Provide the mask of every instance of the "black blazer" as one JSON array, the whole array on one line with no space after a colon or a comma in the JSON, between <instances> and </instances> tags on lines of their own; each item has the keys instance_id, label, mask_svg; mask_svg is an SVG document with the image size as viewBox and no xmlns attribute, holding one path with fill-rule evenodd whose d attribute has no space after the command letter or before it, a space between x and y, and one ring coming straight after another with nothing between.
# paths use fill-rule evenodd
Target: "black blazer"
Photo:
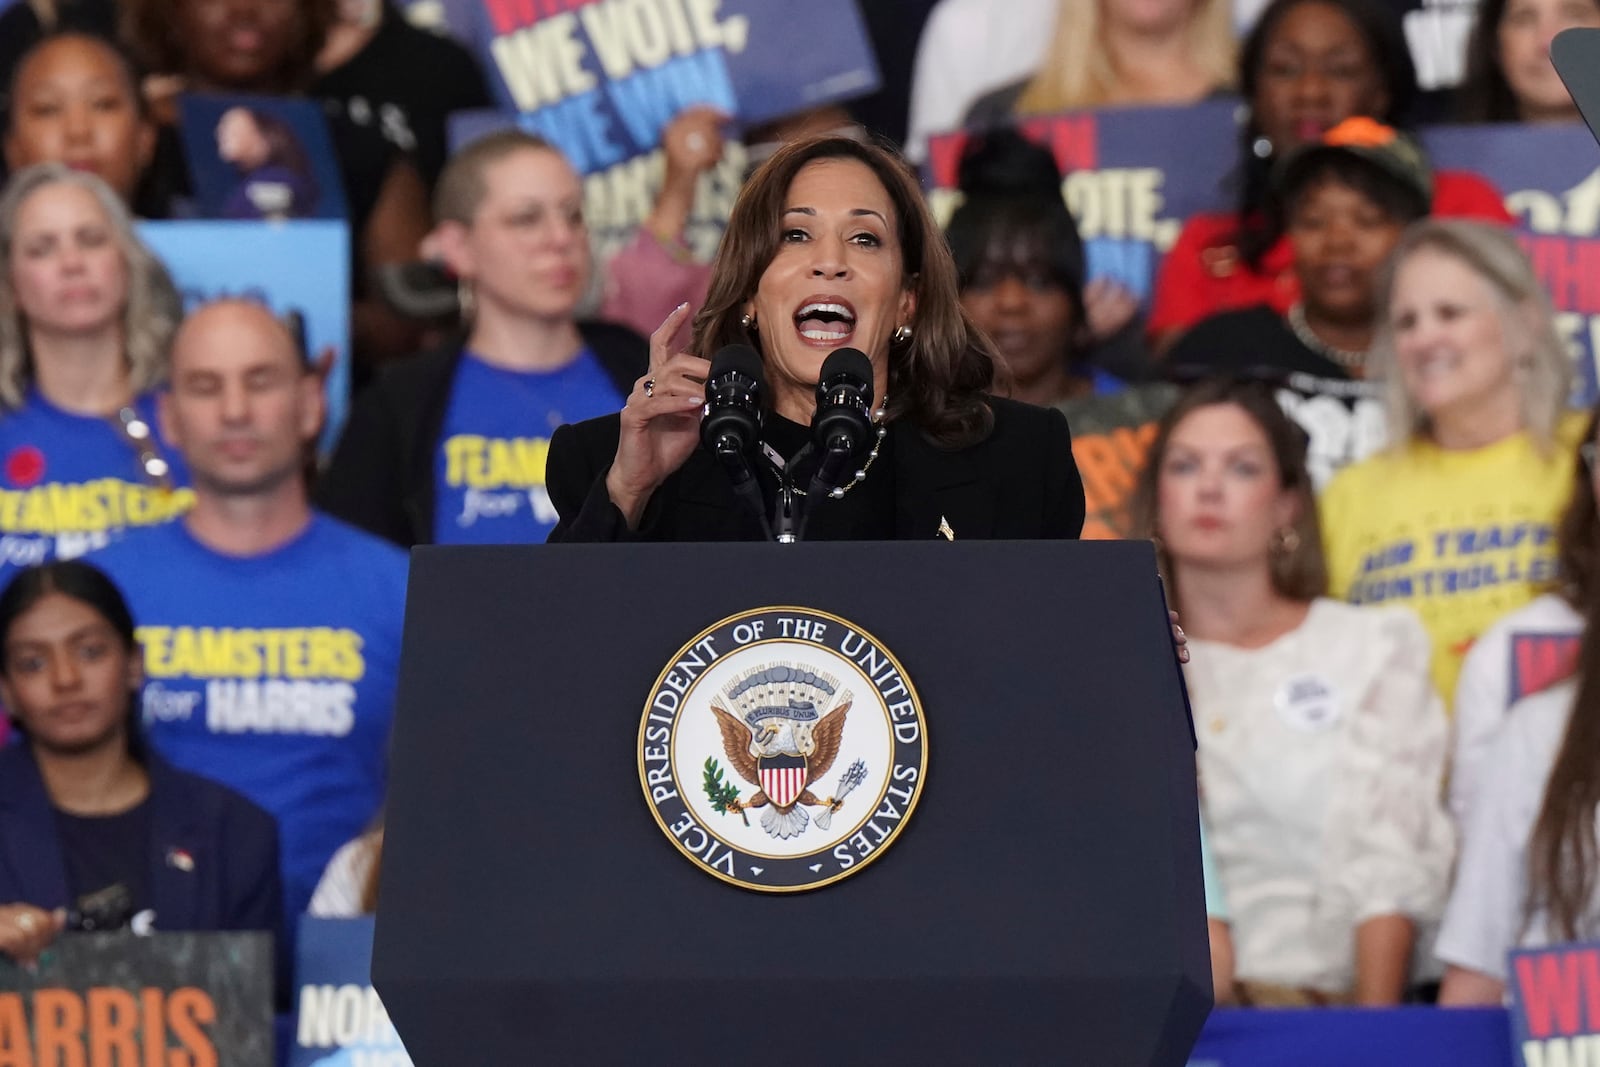
<instances>
[{"instance_id":1,"label":"black blazer","mask_svg":"<svg viewBox=\"0 0 1600 1067\"><path fill-rule=\"evenodd\" d=\"M271 816L238 794L211 781L175 769L153 753L146 755L152 837L148 886L157 929L165 931L263 930L278 933L283 922L277 826ZM47 910L70 906L66 869L51 803L28 745L23 742L0 751L0 903L27 903Z\"/></svg>"},{"instance_id":2,"label":"black blazer","mask_svg":"<svg viewBox=\"0 0 1600 1067\"><path fill-rule=\"evenodd\" d=\"M434 540L435 493L434 462L463 348L459 340L392 364L358 398L328 468L319 476L314 494L317 504L330 514L406 548ZM648 368L648 342L630 329L609 323L589 322L578 324L584 342L624 397Z\"/></svg>"},{"instance_id":3,"label":"black blazer","mask_svg":"<svg viewBox=\"0 0 1600 1067\"><path fill-rule=\"evenodd\" d=\"M1069 427L1061 412L997 398L987 399L995 417L993 431L979 443L955 451L938 448L902 419L889 424L895 479L895 539L935 539L944 521L957 539L1078 538L1086 514L1083 486L1073 458ZM668 541L727 541L760 539L759 524L736 499L725 472L709 453L699 448L651 497L637 531L629 531L619 510L611 502L603 482L616 452L620 431L618 414L560 427L552 438L547 463L547 489L561 519L548 540L576 542L639 540Z\"/></svg>"}]
</instances>

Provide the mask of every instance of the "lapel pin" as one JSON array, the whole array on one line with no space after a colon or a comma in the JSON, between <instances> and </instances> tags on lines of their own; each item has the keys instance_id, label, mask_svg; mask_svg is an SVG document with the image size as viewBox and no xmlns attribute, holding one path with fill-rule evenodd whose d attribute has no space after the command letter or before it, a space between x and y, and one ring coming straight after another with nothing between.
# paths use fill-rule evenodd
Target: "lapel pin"
<instances>
[{"instance_id":1,"label":"lapel pin","mask_svg":"<svg viewBox=\"0 0 1600 1067\"><path fill-rule=\"evenodd\" d=\"M195 866L193 858L189 852L179 848L172 848L167 851L166 860L168 866L186 873L192 872Z\"/></svg>"},{"instance_id":2,"label":"lapel pin","mask_svg":"<svg viewBox=\"0 0 1600 1067\"><path fill-rule=\"evenodd\" d=\"M954 532L947 520L942 514L936 535L948 541L953 542L955 538Z\"/></svg>"}]
</instances>

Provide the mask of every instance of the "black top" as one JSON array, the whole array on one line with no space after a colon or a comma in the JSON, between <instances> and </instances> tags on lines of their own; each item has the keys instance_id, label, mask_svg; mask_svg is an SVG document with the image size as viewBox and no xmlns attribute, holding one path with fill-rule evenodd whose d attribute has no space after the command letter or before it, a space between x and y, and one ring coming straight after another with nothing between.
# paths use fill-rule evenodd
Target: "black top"
<instances>
[{"instance_id":1,"label":"black top","mask_svg":"<svg viewBox=\"0 0 1600 1067\"><path fill-rule=\"evenodd\" d=\"M396 148L410 154L431 190L449 154L446 119L454 111L493 106L481 69L471 53L455 41L412 26L392 4L385 3L380 27L366 45L342 65L318 77L309 91L350 124L376 132Z\"/></svg>"},{"instance_id":2,"label":"black top","mask_svg":"<svg viewBox=\"0 0 1600 1067\"><path fill-rule=\"evenodd\" d=\"M1083 486L1072 453L1070 430L1061 412L992 397L993 429L982 441L956 450L936 446L905 418L889 421L881 454L863 481L839 501L825 501L806 539L1004 539L1077 538L1086 513ZM616 453L620 432L619 415L610 415L559 428L551 439L546 476L547 490L562 519L550 536L550 542L673 541L734 541L763 539L761 523L735 495L728 477L712 453L700 448L653 493L636 530L630 530L606 491L605 476Z\"/></svg>"},{"instance_id":3,"label":"black top","mask_svg":"<svg viewBox=\"0 0 1600 1067\"><path fill-rule=\"evenodd\" d=\"M150 907L148 880L152 831L151 809L148 798L125 812L104 816L80 816L54 808L54 813L66 870L68 892L76 928L91 931L126 928L135 914Z\"/></svg>"},{"instance_id":4,"label":"black top","mask_svg":"<svg viewBox=\"0 0 1600 1067\"><path fill-rule=\"evenodd\" d=\"M330 464L315 485L317 505L334 516L405 547L432 542L434 537L435 485L434 462L450 400L453 379L463 353L460 338L437 348L390 364L357 398ZM577 325L584 343L622 395L629 395L648 366L648 342L629 329L609 323L591 322Z\"/></svg>"},{"instance_id":5,"label":"black top","mask_svg":"<svg viewBox=\"0 0 1600 1067\"><path fill-rule=\"evenodd\" d=\"M1166 358L1173 375L1198 374L1204 371L1228 374L1285 377L1292 373L1302 373L1324 378L1348 380L1352 376L1344 366L1307 346L1297 337L1284 316L1268 305L1257 306L1216 314L1199 322L1176 342Z\"/></svg>"},{"instance_id":6,"label":"black top","mask_svg":"<svg viewBox=\"0 0 1600 1067\"><path fill-rule=\"evenodd\" d=\"M885 540L894 538L895 477L892 439L887 433L878 447L878 455L867 463L870 452L849 472L852 480L856 469L867 471L859 483L851 484L842 497L834 498L825 492L807 493L800 501L804 538L810 540ZM763 434L766 443L786 461L785 469L796 488L807 490L821 458L815 450L805 453L805 446L812 442L811 429L770 412L764 417ZM778 465L764 455L754 464L769 517L774 515L780 484Z\"/></svg>"},{"instance_id":7,"label":"black top","mask_svg":"<svg viewBox=\"0 0 1600 1067\"><path fill-rule=\"evenodd\" d=\"M1366 457L1383 446L1387 439L1381 382L1354 378L1346 367L1307 346L1295 334L1284 317L1266 304L1211 316L1187 331L1168 353L1169 373L1183 380L1212 375L1230 375L1266 380L1277 385L1280 404L1308 435L1307 463L1318 488L1339 468Z\"/></svg>"}]
</instances>

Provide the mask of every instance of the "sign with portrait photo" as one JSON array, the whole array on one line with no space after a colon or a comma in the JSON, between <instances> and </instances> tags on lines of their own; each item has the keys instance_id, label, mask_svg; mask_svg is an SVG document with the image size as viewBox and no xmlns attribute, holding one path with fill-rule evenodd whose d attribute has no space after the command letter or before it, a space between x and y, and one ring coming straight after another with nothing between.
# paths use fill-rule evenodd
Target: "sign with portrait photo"
<instances>
[{"instance_id":1,"label":"sign with portrait photo","mask_svg":"<svg viewBox=\"0 0 1600 1067\"><path fill-rule=\"evenodd\" d=\"M206 218L244 220L341 219L347 216L344 188L326 121L317 102L290 98L186 94L179 99L181 137L200 214Z\"/></svg>"}]
</instances>

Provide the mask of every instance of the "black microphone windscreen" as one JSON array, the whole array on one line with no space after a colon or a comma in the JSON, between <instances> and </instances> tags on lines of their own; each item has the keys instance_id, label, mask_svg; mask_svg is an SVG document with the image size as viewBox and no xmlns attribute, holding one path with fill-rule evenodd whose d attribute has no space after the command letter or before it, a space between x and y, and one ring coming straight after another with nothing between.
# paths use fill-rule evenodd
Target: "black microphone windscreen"
<instances>
[{"instance_id":1,"label":"black microphone windscreen","mask_svg":"<svg viewBox=\"0 0 1600 1067\"><path fill-rule=\"evenodd\" d=\"M859 386L864 387L870 403L873 379L873 370L871 362L865 354L854 348L841 348L830 353L823 362L818 382L826 382L838 376L849 376Z\"/></svg>"},{"instance_id":2,"label":"black microphone windscreen","mask_svg":"<svg viewBox=\"0 0 1600 1067\"><path fill-rule=\"evenodd\" d=\"M763 381L764 373L762 358L751 346L743 344L730 344L717 351L712 359L708 380L714 381L731 372L736 372L750 378L759 385Z\"/></svg>"}]
</instances>

